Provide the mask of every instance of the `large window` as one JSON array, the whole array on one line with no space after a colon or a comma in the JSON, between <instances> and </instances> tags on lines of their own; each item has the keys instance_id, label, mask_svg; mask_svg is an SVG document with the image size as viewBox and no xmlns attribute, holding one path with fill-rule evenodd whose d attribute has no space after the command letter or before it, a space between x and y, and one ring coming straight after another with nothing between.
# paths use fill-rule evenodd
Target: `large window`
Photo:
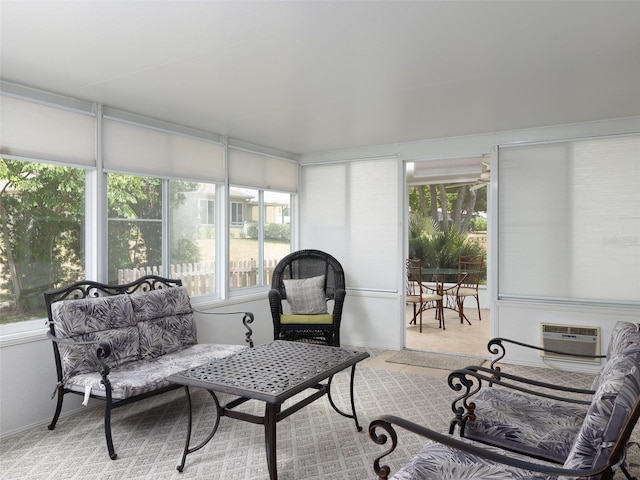
<instances>
[{"instance_id":1,"label":"large window","mask_svg":"<svg viewBox=\"0 0 640 480\"><path fill-rule=\"evenodd\" d=\"M85 169L5 159L0 159L0 324L46 317L42 292L84 278L84 270Z\"/></svg>"},{"instance_id":2,"label":"large window","mask_svg":"<svg viewBox=\"0 0 640 480\"><path fill-rule=\"evenodd\" d=\"M230 287L237 288L270 284L273 269L280 259L291 251L291 194L243 188L230 188L230 208L232 219L229 231L230 256L229 261ZM243 222L233 222L234 211L242 214Z\"/></svg>"},{"instance_id":3,"label":"large window","mask_svg":"<svg viewBox=\"0 0 640 480\"><path fill-rule=\"evenodd\" d=\"M541 144L503 147L499 149L498 166L499 197L498 202L498 266L499 298L556 301L640 304L640 190L637 185L640 174L640 135L597 138Z\"/></svg>"},{"instance_id":4,"label":"large window","mask_svg":"<svg viewBox=\"0 0 640 480\"><path fill-rule=\"evenodd\" d=\"M180 278L191 295L213 294L215 290L215 227L208 225L202 225L198 208L202 196L215 197L215 185L176 180L165 180L149 177L120 174L108 174L108 204L109 210L108 227L109 283L127 283L146 274L166 275L172 278ZM168 204L169 218L163 218L164 203ZM169 246L167 262L163 253L166 242ZM168 197L162 194L168 190Z\"/></svg>"},{"instance_id":5,"label":"large window","mask_svg":"<svg viewBox=\"0 0 640 480\"><path fill-rule=\"evenodd\" d=\"M0 94L1 129L0 142L0 324L46 317L42 291L83 279L114 283L129 282L142 275L155 274L181 279L192 297L206 295L225 298L239 273L248 272L236 286L269 284L271 264L290 251L290 194L275 201L267 195L269 189L297 193L298 163L293 154L241 144L215 134L78 100L5 83ZM249 187L250 191L228 191L222 186L228 183ZM227 256L226 231L230 232L233 262ZM240 265L229 276L229 267Z\"/></svg>"}]
</instances>

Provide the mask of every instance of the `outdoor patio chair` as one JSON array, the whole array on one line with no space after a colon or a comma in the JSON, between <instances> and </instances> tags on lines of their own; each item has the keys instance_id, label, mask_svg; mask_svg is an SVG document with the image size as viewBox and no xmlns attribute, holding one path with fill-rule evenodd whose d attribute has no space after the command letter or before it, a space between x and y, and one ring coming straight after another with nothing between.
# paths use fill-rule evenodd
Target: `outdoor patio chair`
<instances>
[{"instance_id":1,"label":"outdoor patio chair","mask_svg":"<svg viewBox=\"0 0 640 480\"><path fill-rule=\"evenodd\" d=\"M460 318L461 324L465 318L469 324L470 323L465 314L463 309L465 297L472 297L476 299L478 314L478 319L481 320L480 303L478 290L480 281L482 277L482 269L484 259L482 255L460 255L458 261L458 285L456 289L451 292L455 295L456 303Z\"/></svg>"},{"instance_id":2,"label":"outdoor patio chair","mask_svg":"<svg viewBox=\"0 0 640 480\"><path fill-rule=\"evenodd\" d=\"M329 254L319 250L301 250L289 254L278 263L273 271L271 289L268 295L274 328L274 339L302 341L340 347L340 326L344 300L346 295L344 271L339 261Z\"/></svg>"},{"instance_id":3,"label":"outdoor patio chair","mask_svg":"<svg viewBox=\"0 0 640 480\"><path fill-rule=\"evenodd\" d=\"M443 297L434 290L425 285L422 281L422 266L421 259L407 259L406 264L406 304L413 304L413 317L409 324L415 324L419 320L419 332L422 333L422 313L429 308L436 308L435 318L439 321L439 327L445 329L443 309Z\"/></svg>"}]
</instances>

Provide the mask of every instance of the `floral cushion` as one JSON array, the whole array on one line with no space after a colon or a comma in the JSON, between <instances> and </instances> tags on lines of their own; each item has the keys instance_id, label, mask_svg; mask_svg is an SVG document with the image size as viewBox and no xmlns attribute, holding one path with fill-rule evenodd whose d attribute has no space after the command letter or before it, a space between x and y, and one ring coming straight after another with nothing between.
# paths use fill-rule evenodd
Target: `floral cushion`
<instances>
[{"instance_id":1,"label":"floral cushion","mask_svg":"<svg viewBox=\"0 0 640 480\"><path fill-rule=\"evenodd\" d=\"M106 361L110 367L116 367L139 359L139 334L136 326L127 328L115 329L96 332L72 337L78 341L95 341L109 344L111 352ZM58 344L63 371L63 378L66 379L78 374L89 372L100 372L103 368L97 357L97 344L85 345L81 344L73 345Z\"/></svg>"},{"instance_id":2,"label":"floral cushion","mask_svg":"<svg viewBox=\"0 0 640 480\"><path fill-rule=\"evenodd\" d=\"M79 341L98 341L108 343L111 349L111 354L108 361L109 365L115 367L139 358L139 335L135 323L132 306L129 297L125 295L98 297L62 301L52 304L52 319L57 337ZM64 379L78 374L101 371L101 367L96 354L97 345L67 345L60 343L58 346L61 358Z\"/></svg>"},{"instance_id":3,"label":"floral cushion","mask_svg":"<svg viewBox=\"0 0 640 480\"><path fill-rule=\"evenodd\" d=\"M129 296L133 305L134 314L138 322L175 315L190 314L193 313L186 287L173 287L134 293Z\"/></svg>"},{"instance_id":4,"label":"floral cushion","mask_svg":"<svg viewBox=\"0 0 640 480\"><path fill-rule=\"evenodd\" d=\"M82 334L118 328L124 328L136 325L130 298L124 294L115 296L93 297L63 301L52 304L52 319L54 323L56 336L60 338L70 338Z\"/></svg>"},{"instance_id":5,"label":"floral cushion","mask_svg":"<svg viewBox=\"0 0 640 480\"><path fill-rule=\"evenodd\" d=\"M555 480L557 477L521 469L494 462L475 455L468 454L433 441L428 441L417 455L392 476L392 480L458 480L462 479L469 480ZM495 447L483 446L485 449L504 454L509 457L546 465L553 465L541 460L537 460L510 452L506 452Z\"/></svg>"},{"instance_id":6,"label":"floral cushion","mask_svg":"<svg viewBox=\"0 0 640 480\"><path fill-rule=\"evenodd\" d=\"M143 360L122 365L111 370L109 377L111 383L113 399L120 400L168 386L172 384L167 380L168 376L199 365L207 364L214 360L226 357L247 347L239 345L220 345L198 344L186 348L178 352L168 354L150 361ZM106 395L104 386L101 382L101 375L96 372L76 375L65 382L65 387L73 391L84 393L86 387L90 387L92 395L104 397Z\"/></svg>"},{"instance_id":7,"label":"floral cushion","mask_svg":"<svg viewBox=\"0 0 640 480\"><path fill-rule=\"evenodd\" d=\"M536 456L560 463L564 462L583 423L588 406L555 401L493 387L483 389L474 397L476 420L467 422L464 431L465 437Z\"/></svg>"},{"instance_id":8,"label":"floral cushion","mask_svg":"<svg viewBox=\"0 0 640 480\"><path fill-rule=\"evenodd\" d=\"M148 359L159 357L197 343L196 325L188 294L184 287L174 287L172 288L155 290L137 293L130 295L135 317L138 321L138 326L140 337L140 357Z\"/></svg>"},{"instance_id":9,"label":"floral cushion","mask_svg":"<svg viewBox=\"0 0 640 480\"><path fill-rule=\"evenodd\" d=\"M640 336L639 325L637 324L624 321L619 321L615 325L611 335L606 355L607 361L620 354L624 351L635 350L640 350ZM591 388L594 392L598 388L602 379L599 372L594 379Z\"/></svg>"},{"instance_id":10,"label":"floral cushion","mask_svg":"<svg viewBox=\"0 0 640 480\"><path fill-rule=\"evenodd\" d=\"M624 321L619 321L615 325L611 335L607 352L607 359L610 359L627 349L633 345L640 348L640 332L638 324Z\"/></svg>"},{"instance_id":11,"label":"floral cushion","mask_svg":"<svg viewBox=\"0 0 640 480\"><path fill-rule=\"evenodd\" d=\"M640 365L633 356L619 356L611 359L604 367L601 376L601 383L593 398L586 415L584 423L564 464L568 468L583 469L601 466L605 463L611 453L613 443L619 436L623 427L640 395Z\"/></svg>"}]
</instances>

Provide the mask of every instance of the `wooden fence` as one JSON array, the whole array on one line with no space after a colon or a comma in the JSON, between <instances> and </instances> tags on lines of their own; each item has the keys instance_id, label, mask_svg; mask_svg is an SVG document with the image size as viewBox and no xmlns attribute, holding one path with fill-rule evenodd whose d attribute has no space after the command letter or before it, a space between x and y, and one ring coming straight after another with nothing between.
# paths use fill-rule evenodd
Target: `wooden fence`
<instances>
[{"instance_id":1,"label":"wooden fence","mask_svg":"<svg viewBox=\"0 0 640 480\"><path fill-rule=\"evenodd\" d=\"M169 278L181 279L184 285L191 296L214 293L215 289L215 262L201 262L197 263L169 265ZM248 287L260 284L258 277L259 273L257 260L252 259L244 261L231 261L229 271L229 282L230 288ZM164 275L162 266L138 268L118 270L118 284L128 283L146 275ZM264 285L270 285L272 273L279 260L272 259L264 261Z\"/></svg>"}]
</instances>

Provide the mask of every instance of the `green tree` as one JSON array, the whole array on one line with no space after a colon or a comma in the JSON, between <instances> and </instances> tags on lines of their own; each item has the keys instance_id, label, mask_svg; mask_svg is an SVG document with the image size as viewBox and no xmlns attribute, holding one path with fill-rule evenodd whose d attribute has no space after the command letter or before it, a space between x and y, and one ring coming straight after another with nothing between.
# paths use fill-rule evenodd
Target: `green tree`
<instances>
[{"instance_id":1,"label":"green tree","mask_svg":"<svg viewBox=\"0 0 640 480\"><path fill-rule=\"evenodd\" d=\"M409 239L409 258L421 258L423 266L428 267L450 269L454 269L458 268L458 259L460 255L480 255L485 256L485 251L481 246L473 242L469 241L467 234L459 232L453 225L447 230L441 230L436 223L432 223L431 228L426 228L421 231L410 232ZM482 278L486 280L486 266L483 266L483 271Z\"/></svg>"},{"instance_id":2,"label":"green tree","mask_svg":"<svg viewBox=\"0 0 640 480\"><path fill-rule=\"evenodd\" d=\"M3 311L3 321L42 317L44 313L43 291L70 283L84 277L85 189L85 173L83 169L0 158L0 298L11 305L11 312ZM157 266L162 265L162 180L132 175L109 174L108 179L108 208L109 280L117 279L117 269L126 267ZM183 262L198 261L199 249L195 242L187 239L185 231L181 231L181 240L171 249L177 260ZM175 181L170 194L169 204L176 209L185 199L185 193L198 189L198 183ZM195 239L195 226L192 226L191 236Z\"/></svg>"},{"instance_id":3,"label":"green tree","mask_svg":"<svg viewBox=\"0 0 640 480\"><path fill-rule=\"evenodd\" d=\"M486 255L483 247L469 240L468 233L475 230L480 226L486 227L486 221L481 222L475 217L479 211L486 211L486 188L472 189L470 185L442 185L424 185L414 186L409 192L409 204L410 208L408 240L409 240L409 258L420 258L424 266L451 269L457 269L459 255ZM484 272L482 278L486 278L486 266Z\"/></svg>"},{"instance_id":4,"label":"green tree","mask_svg":"<svg viewBox=\"0 0 640 480\"><path fill-rule=\"evenodd\" d=\"M109 281L117 281L117 269L152 267L162 265L162 180L157 178L118 174L110 174L108 178L109 244ZM191 232L180 231L180 241L170 241L172 261L178 263L199 261L200 255L199 249L195 241L195 225L191 225ZM168 202L172 209L177 209L186 199L185 193L197 190L198 182L172 181Z\"/></svg>"},{"instance_id":5,"label":"green tree","mask_svg":"<svg viewBox=\"0 0 640 480\"><path fill-rule=\"evenodd\" d=\"M43 307L42 291L76 280L83 275L82 246L84 227L84 170L75 168L10 160L0 158L0 258L2 266L0 291L8 292L15 314L27 316L41 312Z\"/></svg>"},{"instance_id":6,"label":"green tree","mask_svg":"<svg viewBox=\"0 0 640 480\"><path fill-rule=\"evenodd\" d=\"M162 264L162 181L156 178L119 174L109 174L107 183L108 199L108 247L109 269L108 277L110 282L117 282L118 278L117 273L118 269L129 268L139 268L149 266L156 266Z\"/></svg>"},{"instance_id":7,"label":"green tree","mask_svg":"<svg viewBox=\"0 0 640 480\"><path fill-rule=\"evenodd\" d=\"M434 219L442 230L448 230L451 226L459 232L466 232L471 230L471 223L476 213L487 210L486 188L471 189L472 185L457 185L434 184L430 185L416 185L409 192L409 205L412 212L419 212L423 217Z\"/></svg>"}]
</instances>

